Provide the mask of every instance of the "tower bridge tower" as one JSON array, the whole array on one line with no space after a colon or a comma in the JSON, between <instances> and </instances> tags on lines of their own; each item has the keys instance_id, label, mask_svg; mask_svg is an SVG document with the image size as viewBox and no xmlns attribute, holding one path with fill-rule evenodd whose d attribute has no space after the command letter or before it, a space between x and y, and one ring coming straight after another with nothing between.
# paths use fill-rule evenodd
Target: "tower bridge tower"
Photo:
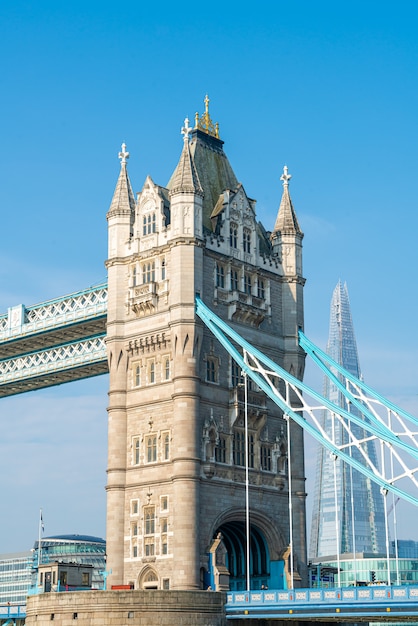
<instances>
[{"instance_id":1,"label":"tower bridge tower","mask_svg":"<svg viewBox=\"0 0 418 626\"><path fill-rule=\"evenodd\" d=\"M186 118L182 129L183 145L179 161L166 188L158 185L148 176L135 199L127 170L128 152L124 144L120 153L121 170L108 214L108 310L107 343L110 376L107 505L107 544L109 585L131 584L137 589L204 589L210 582L211 569L208 554L215 541L222 540L231 589L245 588L245 410L248 421L251 586L285 587L285 556L289 543L288 466L292 468L293 547L295 572L304 577L306 558L305 521L305 485L302 429L291 425L291 465L287 458L287 425L279 408L253 386L245 393L239 368L195 314L195 294L252 343L299 378L303 376L304 354L298 345L298 328L303 327L302 233L291 202L287 167L282 177L285 189L271 233L257 221L254 202L236 177L224 151L218 126L211 122L208 98L203 116L196 115L193 129Z\"/></svg>"}]
</instances>

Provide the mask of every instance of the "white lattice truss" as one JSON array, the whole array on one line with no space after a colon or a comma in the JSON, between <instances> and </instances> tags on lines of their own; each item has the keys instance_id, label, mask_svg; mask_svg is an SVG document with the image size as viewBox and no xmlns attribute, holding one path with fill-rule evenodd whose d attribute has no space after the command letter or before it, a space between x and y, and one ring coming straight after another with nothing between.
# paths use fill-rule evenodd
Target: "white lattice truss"
<instances>
[{"instance_id":1,"label":"white lattice truss","mask_svg":"<svg viewBox=\"0 0 418 626\"><path fill-rule=\"evenodd\" d=\"M106 354L105 337L102 335L89 338L21 356L0 361L0 385L7 383L65 371L96 363L100 361L106 360Z\"/></svg>"},{"instance_id":2,"label":"white lattice truss","mask_svg":"<svg viewBox=\"0 0 418 626\"><path fill-rule=\"evenodd\" d=\"M299 332L299 344L329 378L345 398L347 410L327 399L287 372L250 344L218 317L197 297L196 302L196 312L242 369L243 373L251 378L282 410L284 418L294 420L330 451L331 456L347 463L380 485L383 494L390 492L418 506L418 420L383 397L346 371L307 339L303 332ZM345 436L339 445L325 430L323 424L325 411L342 426ZM370 441L377 442L380 452L380 467L369 458L366 443Z\"/></svg>"},{"instance_id":3,"label":"white lattice truss","mask_svg":"<svg viewBox=\"0 0 418 626\"><path fill-rule=\"evenodd\" d=\"M10 324L9 315L0 316L0 341L15 335L19 336L53 328L95 317L101 314L105 315L107 311L107 300L108 292L106 283L82 291L40 304L29 307L25 310L23 323L15 328Z\"/></svg>"}]
</instances>

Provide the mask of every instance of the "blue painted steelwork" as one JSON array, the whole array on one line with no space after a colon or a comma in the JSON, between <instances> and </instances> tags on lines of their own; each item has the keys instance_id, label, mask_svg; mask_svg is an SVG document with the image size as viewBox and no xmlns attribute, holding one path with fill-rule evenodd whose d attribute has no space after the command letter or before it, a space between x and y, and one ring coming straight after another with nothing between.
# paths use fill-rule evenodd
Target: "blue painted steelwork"
<instances>
[{"instance_id":1,"label":"blue painted steelwork","mask_svg":"<svg viewBox=\"0 0 418 626\"><path fill-rule=\"evenodd\" d=\"M307 619L329 621L342 621L355 618L361 621L367 618L383 621L405 621L418 616L418 586L371 586L369 587L353 587L329 589L303 589L231 592L227 594L226 614L228 619L253 619L262 618L296 620Z\"/></svg>"},{"instance_id":2,"label":"blue painted steelwork","mask_svg":"<svg viewBox=\"0 0 418 626\"><path fill-rule=\"evenodd\" d=\"M105 342L107 315L107 282L94 287L27 308L23 305L9 308L8 314L0 317L0 397L12 395L106 373L108 369Z\"/></svg>"},{"instance_id":3,"label":"blue painted steelwork","mask_svg":"<svg viewBox=\"0 0 418 626\"><path fill-rule=\"evenodd\" d=\"M24 619L26 616L26 608L19 605L14 605L9 603L0 605L0 620L7 620L3 625L3 626L7 623L11 623L18 619Z\"/></svg>"},{"instance_id":4,"label":"blue painted steelwork","mask_svg":"<svg viewBox=\"0 0 418 626\"><path fill-rule=\"evenodd\" d=\"M51 373L62 368L75 368L88 362L106 359L106 350L104 342L104 335L103 333L85 338L81 341L69 342L55 345L48 349L21 354L18 358L0 359L0 384L7 382L38 375L42 373Z\"/></svg>"},{"instance_id":5,"label":"blue painted steelwork","mask_svg":"<svg viewBox=\"0 0 418 626\"><path fill-rule=\"evenodd\" d=\"M54 327L72 324L89 319L107 315L107 283L102 283L96 286L64 296L28 307L21 305L17 307L11 307L8 314L0 315L0 342L30 334L35 334L49 330ZM15 309L21 309L22 318L14 322L10 317L10 313Z\"/></svg>"},{"instance_id":6,"label":"blue painted steelwork","mask_svg":"<svg viewBox=\"0 0 418 626\"><path fill-rule=\"evenodd\" d=\"M341 459L377 483L384 492L390 491L413 504L418 506L418 496L409 493L402 488L396 486L393 476L383 476L364 454L360 443L358 447L366 463L361 463L341 447L336 446L320 426L318 420L314 420L315 426L306 420L302 413L308 413L312 419L314 411L322 411L325 407L344 421L345 426L354 423L371 434L367 435L375 437L389 446L397 455L397 461L403 464L403 470L400 478L410 478L416 490L418 484L415 477L418 467L406 469L397 451L410 455L414 461L418 459L418 448L402 440L392 432L390 428L370 414L371 419L366 420L351 413L327 399L290 374L254 347L209 309L197 295L196 300L196 313L216 337L245 373L282 409L285 419L291 418L331 452L336 457ZM294 411L287 399L291 391L296 394L300 400L303 411ZM316 406L309 406L304 397L309 396L320 404ZM285 395L278 389L277 378L284 382ZM243 351L242 355L236 346L240 346ZM357 443L353 435L353 445Z\"/></svg>"},{"instance_id":7,"label":"blue painted steelwork","mask_svg":"<svg viewBox=\"0 0 418 626\"><path fill-rule=\"evenodd\" d=\"M371 412L366 409L363 403L359 401L355 394L350 392L347 387L342 384L340 379L334 374L332 370L336 370L342 377L352 383L353 389L363 390L364 397L373 398L384 405L389 409L397 413L414 424L418 428L418 419L402 409L381 395L361 380L354 376L347 370L330 357L327 353L311 342L301 330L299 330L299 344L312 359L320 368L334 383L348 400L352 403L363 413L367 412L367 417L374 422L379 423Z\"/></svg>"}]
</instances>

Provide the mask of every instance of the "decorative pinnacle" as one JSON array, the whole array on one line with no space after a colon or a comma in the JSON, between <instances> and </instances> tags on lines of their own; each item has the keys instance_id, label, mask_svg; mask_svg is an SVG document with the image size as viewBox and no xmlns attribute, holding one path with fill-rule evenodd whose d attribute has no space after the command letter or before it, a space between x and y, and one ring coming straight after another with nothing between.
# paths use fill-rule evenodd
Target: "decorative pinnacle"
<instances>
[{"instance_id":1,"label":"decorative pinnacle","mask_svg":"<svg viewBox=\"0 0 418 626\"><path fill-rule=\"evenodd\" d=\"M214 137L219 138L219 123L214 124L210 118L209 109L209 104L210 100L207 94L204 100L205 107L205 111L200 118L198 113L195 114L195 127L201 130Z\"/></svg>"},{"instance_id":2,"label":"decorative pinnacle","mask_svg":"<svg viewBox=\"0 0 418 626\"><path fill-rule=\"evenodd\" d=\"M189 119L186 117L184 121L184 125L181 130L181 135L182 133L184 137L183 138L185 143L188 142L190 133L192 132L192 128L189 125Z\"/></svg>"},{"instance_id":3,"label":"decorative pinnacle","mask_svg":"<svg viewBox=\"0 0 418 626\"><path fill-rule=\"evenodd\" d=\"M126 144L124 143L122 143L121 150L121 152L119 152L118 156L121 162L121 165L126 164L128 159L129 159L129 152L126 151Z\"/></svg>"},{"instance_id":4,"label":"decorative pinnacle","mask_svg":"<svg viewBox=\"0 0 418 626\"><path fill-rule=\"evenodd\" d=\"M283 185L284 187L288 187L289 182L292 176L289 174L288 173L288 167L285 165L283 169L283 173L279 180L282 180L283 181Z\"/></svg>"}]
</instances>

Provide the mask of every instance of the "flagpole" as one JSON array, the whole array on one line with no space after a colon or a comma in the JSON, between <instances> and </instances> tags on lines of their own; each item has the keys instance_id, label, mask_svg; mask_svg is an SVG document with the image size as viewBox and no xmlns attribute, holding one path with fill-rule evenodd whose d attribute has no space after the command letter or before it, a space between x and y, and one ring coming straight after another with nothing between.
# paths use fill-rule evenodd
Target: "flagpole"
<instances>
[{"instance_id":1,"label":"flagpole","mask_svg":"<svg viewBox=\"0 0 418 626\"><path fill-rule=\"evenodd\" d=\"M41 535L43 528L43 524L42 509L40 509L39 525L38 536L38 575L39 573L39 567L42 561L42 550Z\"/></svg>"}]
</instances>

